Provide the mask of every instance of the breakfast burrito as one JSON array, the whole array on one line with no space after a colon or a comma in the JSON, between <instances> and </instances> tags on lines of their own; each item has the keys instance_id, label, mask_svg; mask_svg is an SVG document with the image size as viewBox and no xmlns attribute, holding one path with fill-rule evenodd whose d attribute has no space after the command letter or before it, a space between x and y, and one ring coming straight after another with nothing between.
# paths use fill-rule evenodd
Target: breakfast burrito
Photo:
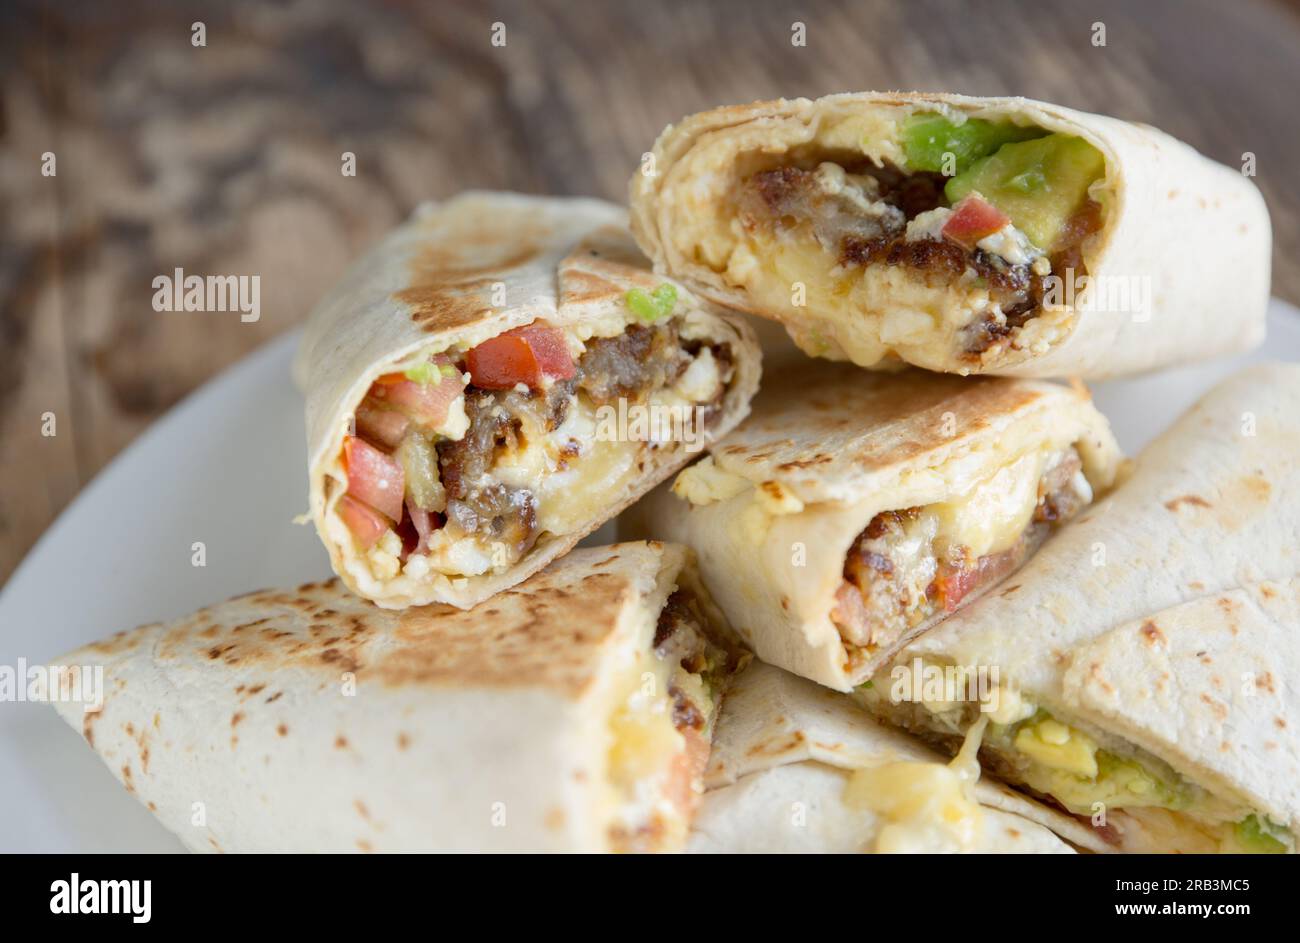
<instances>
[{"instance_id":1,"label":"breakfast burrito","mask_svg":"<svg viewBox=\"0 0 1300 943\"><path fill-rule=\"evenodd\" d=\"M1013 573L1053 531L1075 516L1116 479L1121 457L1108 425L1084 389L1040 381L946 376L920 372L870 373L848 365L805 362L803 370L787 370L769 380L755 401L754 414L707 456L638 508L631 529L689 544L699 553L702 575L720 605L759 658L843 692L864 680L898 647Z\"/></svg>"},{"instance_id":2,"label":"breakfast burrito","mask_svg":"<svg viewBox=\"0 0 1300 943\"><path fill-rule=\"evenodd\" d=\"M307 398L311 515L337 572L350 589L388 609L443 601L466 609L541 569L736 424L745 415L759 375L758 346L738 315L725 314L651 272L624 229L624 211L604 202L471 192L417 214L356 264L311 316L294 369Z\"/></svg>"},{"instance_id":3,"label":"breakfast burrito","mask_svg":"<svg viewBox=\"0 0 1300 943\"><path fill-rule=\"evenodd\" d=\"M391 612L347 593L337 580L235 598L170 624L147 625L75 651L58 662L60 666L103 666L105 698L98 713L70 700L56 706L131 793L191 850L240 852L653 851L681 849L698 798L720 692L744 658L723 618L699 583L688 550L651 542L576 550L525 582L469 612L442 604Z\"/></svg>"},{"instance_id":4,"label":"breakfast burrito","mask_svg":"<svg viewBox=\"0 0 1300 943\"><path fill-rule=\"evenodd\" d=\"M738 675L723 704L706 777L707 791L693 824L688 850L699 853L1069 853L1073 850L1047 827L1057 827L1065 837L1087 844L1091 834L1074 820L981 776L973 754L950 762L905 734L873 722L845 696L756 661Z\"/></svg>"},{"instance_id":5,"label":"breakfast burrito","mask_svg":"<svg viewBox=\"0 0 1300 943\"><path fill-rule=\"evenodd\" d=\"M1215 163L1154 128L1019 98L974 98L954 95L861 93L727 107L692 116L665 130L631 184L632 230L655 265L713 300L780 321L806 353L875 368L905 362L936 371L1046 377L1124 374L1250 348L1262 340L1269 289L1270 225L1262 198L1250 179L1253 157L1241 172Z\"/></svg>"},{"instance_id":6,"label":"breakfast burrito","mask_svg":"<svg viewBox=\"0 0 1300 943\"><path fill-rule=\"evenodd\" d=\"M911 644L854 695L875 713L951 749L965 740L973 724L987 718L980 754L988 771L1070 811L1115 849L1139 852L1293 852L1300 813L1300 596L1300 365L1252 368L1222 383L1142 453L1131 480L1057 536L1008 584Z\"/></svg>"}]
</instances>

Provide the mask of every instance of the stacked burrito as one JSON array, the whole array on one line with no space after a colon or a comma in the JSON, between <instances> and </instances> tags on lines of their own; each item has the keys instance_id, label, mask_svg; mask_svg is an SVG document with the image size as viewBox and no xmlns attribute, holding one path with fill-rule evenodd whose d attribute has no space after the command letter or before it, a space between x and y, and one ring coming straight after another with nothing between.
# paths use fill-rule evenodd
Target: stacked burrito
<instances>
[{"instance_id":1,"label":"stacked burrito","mask_svg":"<svg viewBox=\"0 0 1300 943\"><path fill-rule=\"evenodd\" d=\"M1261 342L1269 282L1269 217L1251 182L1152 128L1027 100L866 93L715 109L668 127L631 183L631 212L601 201L473 192L424 207L353 266L311 316L293 369L306 398L309 518L328 552L334 578L290 589L264 590L85 646L58 663L105 668L107 697L97 713L65 700L59 708L120 779L189 849L205 851L1291 852L1300 822L1300 679L1292 669L1300 636L1299 367L1262 366L1227 380L1134 460L1127 460L1083 382L1248 350ZM774 357L760 388L759 326L778 324L799 351ZM611 522L624 542L597 543Z\"/></svg>"}]
</instances>

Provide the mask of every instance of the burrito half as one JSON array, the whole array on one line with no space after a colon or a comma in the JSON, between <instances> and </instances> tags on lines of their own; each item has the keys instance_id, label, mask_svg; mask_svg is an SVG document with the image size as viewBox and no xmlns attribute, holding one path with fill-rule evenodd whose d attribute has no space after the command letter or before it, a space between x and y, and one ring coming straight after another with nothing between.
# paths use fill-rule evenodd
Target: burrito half
<instances>
[{"instance_id":1,"label":"burrito half","mask_svg":"<svg viewBox=\"0 0 1300 943\"><path fill-rule=\"evenodd\" d=\"M141 627L70 653L58 665L103 667L106 696L99 712L61 701L59 711L100 755L118 779L193 851L254 852L425 851L655 851L681 848L707 759L717 699L740 659L725 623L698 582L687 549L673 545L635 543L576 550L524 583L469 612L442 605L389 612L347 593L337 580L239 597L176 622Z\"/></svg>"},{"instance_id":2,"label":"burrito half","mask_svg":"<svg viewBox=\"0 0 1300 943\"><path fill-rule=\"evenodd\" d=\"M715 597L760 659L844 692L867 678L898 647L1007 577L1058 527L1068 521L1115 481L1121 455L1107 424L1084 390L1040 381L954 377L911 371L897 374L869 373L847 365L809 364L771 379L755 401L755 413L707 457L635 510L646 533L688 543L699 552L702 572Z\"/></svg>"},{"instance_id":3,"label":"burrito half","mask_svg":"<svg viewBox=\"0 0 1300 943\"><path fill-rule=\"evenodd\" d=\"M1246 349L1261 341L1269 291L1270 225L1261 195L1243 173L1214 163L1156 129L1020 98L974 98L954 95L861 93L728 107L688 117L662 134L631 186L633 231L656 265L714 300L780 321L806 353L873 367L904 361L936 371L1046 377L1124 374Z\"/></svg>"},{"instance_id":4,"label":"burrito half","mask_svg":"<svg viewBox=\"0 0 1300 943\"><path fill-rule=\"evenodd\" d=\"M416 215L363 258L312 314L295 368L307 397L311 513L335 570L351 589L387 608L443 601L466 609L544 567L740 420L757 385L759 354L747 326L650 272L623 227L623 211L603 202L473 192Z\"/></svg>"},{"instance_id":5,"label":"burrito half","mask_svg":"<svg viewBox=\"0 0 1300 943\"><path fill-rule=\"evenodd\" d=\"M1051 541L1009 584L952 618L902 651L857 695L873 712L950 748L961 742L980 715L992 715L980 750L987 769L1070 810L1113 847L1129 852L1293 852L1300 811L1300 529L1300 366L1253 368L1222 383L1141 454L1133 478Z\"/></svg>"}]
</instances>

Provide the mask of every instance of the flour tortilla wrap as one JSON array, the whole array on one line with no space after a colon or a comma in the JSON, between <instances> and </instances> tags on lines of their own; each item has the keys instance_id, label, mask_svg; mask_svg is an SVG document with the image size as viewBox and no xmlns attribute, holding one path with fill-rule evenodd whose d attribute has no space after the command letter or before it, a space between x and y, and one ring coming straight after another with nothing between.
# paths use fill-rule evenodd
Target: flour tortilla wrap
<instances>
[{"instance_id":1,"label":"flour tortilla wrap","mask_svg":"<svg viewBox=\"0 0 1300 943\"><path fill-rule=\"evenodd\" d=\"M732 668L726 625L699 586L688 551L679 546L634 543L576 550L525 583L468 612L440 605L393 612L348 594L337 580L239 597L169 624L147 625L65 655L58 665L103 665L106 696L100 713L85 713L79 703L58 703L59 712L96 750L118 779L192 850L233 852L670 850L681 847L707 749L717 692ZM705 645L711 689L679 665L677 657L701 633L717 632L717 645ZM700 616L697 630L678 624L656 653L654 639L665 604ZM698 726L674 730L670 689L683 690L701 717ZM195 803L202 802L205 820L195 824Z\"/></svg>"},{"instance_id":2,"label":"flour tortilla wrap","mask_svg":"<svg viewBox=\"0 0 1300 943\"><path fill-rule=\"evenodd\" d=\"M467 608L537 572L741 420L759 380L759 352L752 334L743 322L653 275L626 232L623 210L596 200L540 198L504 193L467 193L442 205L427 206L358 261L310 317L294 370L306 393L311 515L337 572L351 590L389 609L440 601ZM467 351L522 326L557 337L572 370L587 370L584 355L627 332L674 356L666 385L647 372L647 387L628 390L608 382L597 407L591 385L600 381L599 365L565 383L549 372L514 389L482 390ZM406 422L388 381L405 379L396 389L448 391L456 399L438 404L439 421L390 430L377 419ZM614 423L622 404L681 412L682 424L640 428ZM617 366L625 372L661 363L649 356L624 356ZM417 480L424 481L421 516L429 521L420 533L413 510ZM468 458L487 451L488 470L481 475ZM446 446L465 447L452 469ZM380 491L374 500L361 493L362 483ZM363 541L356 527L374 527ZM408 443L422 448L404 457Z\"/></svg>"},{"instance_id":3,"label":"flour tortilla wrap","mask_svg":"<svg viewBox=\"0 0 1300 943\"><path fill-rule=\"evenodd\" d=\"M1300 822L1300 526L1300 366L1270 365L1247 369L1216 387L1140 455L1132 479L1056 537L1009 583L905 648L862 695L873 711L943 742L956 743L972 713L969 703L921 706L890 686L921 665L975 666L997 672L1001 700L1026 703L1019 722L985 735L983 757L1002 777L1055 796L1085 815L1098 800L1109 808L1107 839L1126 851L1294 851L1293 833ZM1128 807L1142 795L1154 800L1154 808ZM1124 784L1143 780L1138 794ZM1042 733L1060 749L1044 747Z\"/></svg>"},{"instance_id":4,"label":"flour tortilla wrap","mask_svg":"<svg viewBox=\"0 0 1300 943\"><path fill-rule=\"evenodd\" d=\"M759 658L843 692L869 678L902 644L1004 578L1058 525L1115 481L1121 454L1107 424L1083 389L1038 381L954 377L911 371L895 374L871 373L846 365L806 362L803 370L787 370L769 380L755 401L754 414L704 460L680 473L671 490L661 489L632 513L645 533L686 543L698 551L704 580ZM910 606L888 607L895 577L910 588ZM1061 496L1053 524L1037 520L1045 512L1044 487ZM891 523L882 542L865 540L884 520L909 516L899 531ZM947 548L966 548L961 570L948 570L954 557ZM871 568L893 573L882 588ZM865 598L865 609L851 608L855 595Z\"/></svg>"},{"instance_id":5,"label":"flour tortilla wrap","mask_svg":"<svg viewBox=\"0 0 1300 943\"><path fill-rule=\"evenodd\" d=\"M944 758L903 733L872 721L846 697L757 661L744 670L727 694L719 720L706 780L708 789L694 823L688 850L700 853L842 853L905 849L912 852L963 851L987 853L1070 853L1072 849L1048 829L1057 828L1064 837L1087 844L1093 837L1075 821L984 777L971 786L961 784L959 768L948 767ZM885 772L878 780L849 787L855 772L864 768Z\"/></svg>"},{"instance_id":6,"label":"flour tortilla wrap","mask_svg":"<svg viewBox=\"0 0 1300 943\"><path fill-rule=\"evenodd\" d=\"M662 132L645 167L631 178L632 231L658 268L718 302L780 321L807 353L874 367L905 361L936 371L1038 377L1122 375L1252 348L1263 339L1270 273L1270 223L1262 198L1251 181L1154 128L1020 98L980 98L943 94L856 93L724 107L688 117ZM959 283L892 262L860 268L861 257L837 269L845 253L796 240L756 242L753 212L742 220L741 182L767 170L791 166L812 172L823 160L855 172L892 166L913 174L901 130L912 114L942 116L956 124L971 118L1014 124L1081 139L1100 152L1105 171L1085 192L1102 206L1101 226L1076 248L1096 290L1085 304L1064 289L1022 327L992 312L986 276L968 265ZM970 324L1013 328L996 339L961 333ZM836 170L817 184L841 195L845 177ZM935 224L922 220L916 226L943 243ZM860 201L846 213L864 220Z\"/></svg>"}]
</instances>

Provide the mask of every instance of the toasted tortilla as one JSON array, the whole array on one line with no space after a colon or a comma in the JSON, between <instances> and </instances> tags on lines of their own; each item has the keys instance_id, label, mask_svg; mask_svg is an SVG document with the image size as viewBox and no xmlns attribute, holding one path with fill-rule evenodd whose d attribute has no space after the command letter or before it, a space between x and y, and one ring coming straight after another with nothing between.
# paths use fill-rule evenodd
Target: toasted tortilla
<instances>
[{"instance_id":1,"label":"toasted tortilla","mask_svg":"<svg viewBox=\"0 0 1300 943\"><path fill-rule=\"evenodd\" d=\"M723 107L688 117L662 132L646 165L631 178L630 195L633 233L657 267L715 301L782 322L805 352L870 367L897 364L900 359L932 370L1030 377L1080 376L1092 379L1127 374L1253 348L1262 341L1269 292L1271 231L1266 207L1256 187L1241 171L1217 164L1155 128L1021 98L984 98L942 94L866 92ZM812 147L852 159L903 164L903 154L886 134L893 121L914 111L1009 121L1082 138L1102 153L1107 168L1092 197L1106 200L1105 226L1083 247L1088 276L1117 286L1134 278L1149 278L1149 307L1140 313L1116 291L1099 292L1091 307L1067 299L1060 317L1029 344L974 363L898 340L901 328L881 334L879 319L904 312L848 310L841 296L808 280L802 303L786 286L760 301L740 281L752 264L737 259L731 199L739 178ZM955 290L916 305L916 310L941 321L941 306L956 302Z\"/></svg>"},{"instance_id":2,"label":"toasted tortilla","mask_svg":"<svg viewBox=\"0 0 1300 943\"><path fill-rule=\"evenodd\" d=\"M572 529L562 534L544 532L519 560L467 577L431 572L426 576L382 579L372 571L333 508L346 489L346 473L340 454L353 412L377 377L395 370L418 355L462 344L469 346L539 319L557 328L607 334L630 318L625 298L630 289L652 290L665 282L653 274L626 232L624 211L598 200L533 197L507 193L469 192L443 204L425 206L354 265L311 315L293 370L306 395L311 515L336 571L350 589L389 609L441 601L466 609L537 572L692 458L692 452L680 440L640 449L637 470L605 500L595 500ZM728 432L746 413L760 374L758 343L740 317L722 312L680 288L675 310L705 337L731 345L736 370L717 419L704 436L708 442Z\"/></svg>"},{"instance_id":3,"label":"toasted tortilla","mask_svg":"<svg viewBox=\"0 0 1300 943\"><path fill-rule=\"evenodd\" d=\"M688 850L699 853L849 853L873 850L890 818L845 796L852 771L896 762L943 765L947 760L906 734L875 722L845 697L768 665L754 662L736 680L724 702L706 780L709 789L694 823ZM1088 846L1095 838L1074 820L983 777L973 786L973 800L979 804L977 838L968 851L983 853L1070 853L1072 849L1052 832ZM926 844L926 822L913 822L922 837L915 851L940 850Z\"/></svg>"},{"instance_id":4,"label":"toasted tortilla","mask_svg":"<svg viewBox=\"0 0 1300 943\"><path fill-rule=\"evenodd\" d=\"M1106 422L1083 389L1036 381L954 377L911 371L895 374L871 373L846 365L809 362L771 378L755 401L754 414L713 450L711 458L681 473L672 490L661 489L633 512L628 531L681 541L697 549L705 582L759 658L843 692L866 679L900 647L943 617L941 612L875 651L848 649L830 615L851 545L878 512L951 501L1034 447L1074 445L1082 457L1084 474L1096 493L1111 487L1119 470L1120 452Z\"/></svg>"},{"instance_id":5,"label":"toasted tortilla","mask_svg":"<svg viewBox=\"0 0 1300 943\"><path fill-rule=\"evenodd\" d=\"M876 677L885 683L892 668L918 657L937 663L997 667L1003 685L1116 750L1128 744L1154 755L1191 783L1293 830L1300 826L1300 503L1300 365L1267 365L1246 369L1217 386L1139 456L1134 474L1122 487L1055 537L1007 584L904 648ZM1142 850L1165 850L1170 836L1135 837ZM1123 832L1125 824L1113 814L1110 821Z\"/></svg>"},{"instance_id":6,"label":"toasted tortilla","mask_svg":"<svg viewBox=\"0 0 1300 943\"><path fill-rule=\"evenodd\" d=\"M59 702L58 711L103 759L120 782L191 850L245 852L439 851L603 851L619 846L612 836L622 806L607 783L612 713L641 678L661 608L674 587L691 587L713 620L722 620L698 584L688 550L676 545L632 543L576 550L525 583L468 612L447 605L388 611L348 593L337 580L242 596L169 624L146 625L72 652L55 664L103 666L105 695L102 710L88 714L78 702ZM708 626L727 638L724 621ZM663 836L669 850L684 839Z\"/></svg>"}]
</instances>

